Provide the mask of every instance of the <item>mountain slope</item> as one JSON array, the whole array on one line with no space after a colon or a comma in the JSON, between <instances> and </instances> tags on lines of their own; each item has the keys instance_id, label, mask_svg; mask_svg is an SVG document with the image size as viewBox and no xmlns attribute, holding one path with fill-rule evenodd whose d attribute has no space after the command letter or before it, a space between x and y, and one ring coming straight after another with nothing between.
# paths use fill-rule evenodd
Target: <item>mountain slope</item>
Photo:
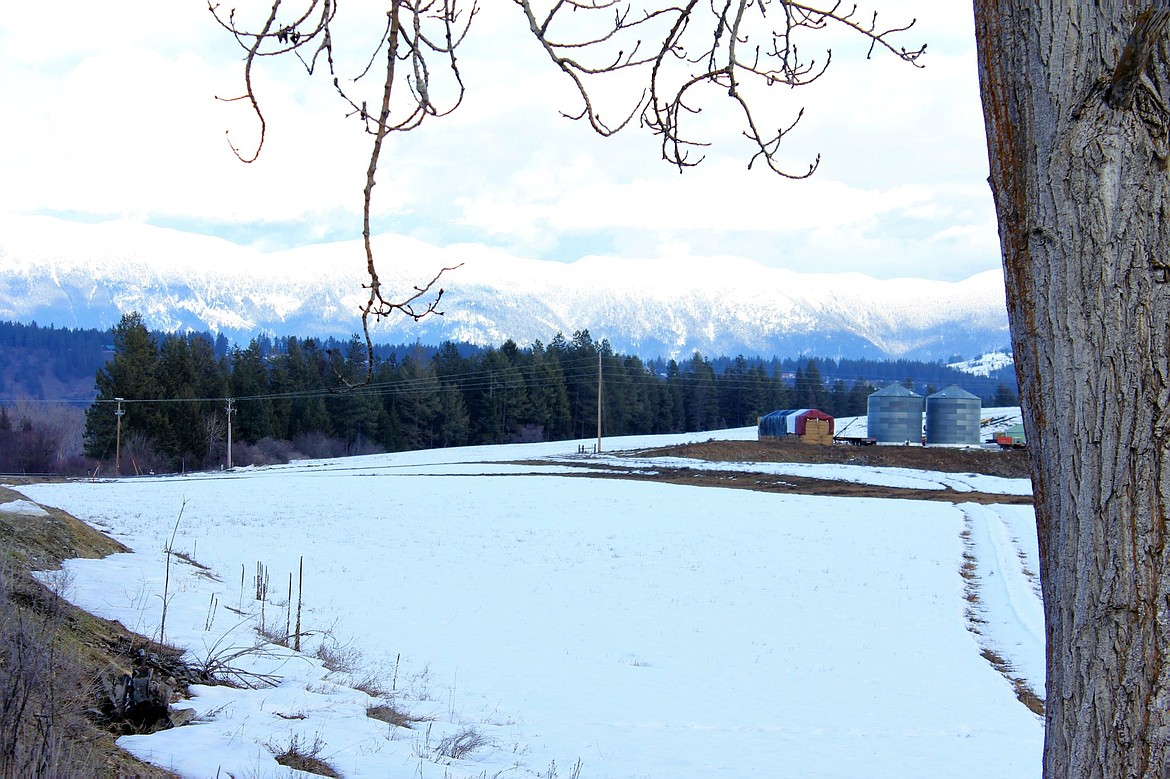
<instances>
[{"instance_id":1,"label":"mountain slope","mask_svg":"<svg viewBox=\"0 0 1170 779\"><path fill-rule=\"evenodd\" d=\"M705 354L865 356L931 359L989 351L1008 342L1001 273L992 270L955 283L911 279L877 280L861 274L803 274L729 257L638 260L590 256L570 264L519 258L477 245L432 246L404 236L384 235L374 239L380 275L404 296L443 267L461 266L443 276L445 315L416 323L400 319L380 324L375 337L384 342L457 340L494 345L511 338L522 345L587 328L595 338L608 338L615 349L650 356L685 356L697 349ZM0 222L0 318L72 327L109 327L125 312L138 310L152 328L211 330L244 342L259 332L345 337L359 328L358 310L363 298L364 255L359 242L332 243L266 253L215 238L124 221L84 224L43 217L9 217Z\"/></svg>"}]
</instances>

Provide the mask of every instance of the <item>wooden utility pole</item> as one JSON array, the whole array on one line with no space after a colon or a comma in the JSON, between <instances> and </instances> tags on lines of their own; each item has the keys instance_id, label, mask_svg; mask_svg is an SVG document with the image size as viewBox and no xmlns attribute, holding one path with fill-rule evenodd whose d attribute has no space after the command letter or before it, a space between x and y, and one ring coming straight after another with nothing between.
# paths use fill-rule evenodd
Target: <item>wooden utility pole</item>
<instances>
[{"instance_id":1,"label":"wooden utility pole","mask_svg":"<svg viewBox=\"0 0 1170 779\"><path fill-rule=\"evenodd\" d=\"M117 405L115 413L116 419L116 444L115 467L115 476L120 476L120 444L122 419L124 412L122 405L124 398L115 398Z\"/></svg>"},{"instance_id":2,"label":"wooden utility pole","mask_svg":"<svg viewBox=\"0 0 1170 779\"><path fill-rule=\"evenodd\" d=\"M597 439L596 452L600 453L602 449L602 430L601 426L602 422L602 358L601 351L599 348L598 353L598 386L597 409Z\"/></svg>"},{"instance_id":3,"label":"wooden utility pole","mask_svg":"<svg viewBox=\"0 0 1170 779\"><path fill-rule=\"evenodd\" d=\"M227 442L227 469L230 470L233 468L232 454L232 426L233 398L226 398L227 432L226 436Z\"/></svg>"}]
</instances>

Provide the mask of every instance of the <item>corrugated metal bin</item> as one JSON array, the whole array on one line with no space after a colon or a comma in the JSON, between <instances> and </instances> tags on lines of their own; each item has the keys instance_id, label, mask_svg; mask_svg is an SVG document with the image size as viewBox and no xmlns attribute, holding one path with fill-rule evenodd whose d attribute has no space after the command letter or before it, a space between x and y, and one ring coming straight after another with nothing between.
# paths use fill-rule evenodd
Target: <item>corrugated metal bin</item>
<instances>
[{"instance_id":1,"label":"corrugated metal bin","mask_svg":"<svg viewBox=\"0 0 1170 779\"><path fill-rule=\"evenodd\" d=\"M962 389L956 385L951 386L926 398L926 444L931 445L948 445L953 446L976 445L980 444L981 403L980 398Z\"/></svg>"},{"instance_id":2,"label":"corrugated metal bin","mask_svg":"<svg viewBox=\"0 0 1170 779\"><path fill-rule=\"evenodd\" d=\"M920 444L922 440L924 400L922 396L899 384L892 384L869 395L867 402L867 436L874 439L879 443Z\"/></svg>"}]
</instances>

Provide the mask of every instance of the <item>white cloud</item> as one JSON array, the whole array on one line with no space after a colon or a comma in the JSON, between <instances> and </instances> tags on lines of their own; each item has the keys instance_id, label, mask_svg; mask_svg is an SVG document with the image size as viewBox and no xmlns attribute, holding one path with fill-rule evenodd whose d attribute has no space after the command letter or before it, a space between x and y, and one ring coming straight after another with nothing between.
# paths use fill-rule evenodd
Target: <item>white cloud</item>
<instances>
[{"instance_id":1,"label":"white cloud","mask_svg":"<svg viewBox=\"0 0 1170 779\"><path fill-rule=\"evenodd\" d=\"M808 108L784 152L796 171L821 152L823 166L811 180L792 183L758 170L746 172L745 148L733 126L708 126L718 143L705 164L681 176L660 160L656 140L635 128L606 141L557 113L578 107L572 88L524 35L523 20L509 3L485 4L463 62L469 93L459 112L389 142L377 180L374 208L379 225L438 241L474 240L571 261L580 242L595 248L735 245L765 263L875 264L879 259L852 259L857 252L880 252L884 257L923 258L921 247L944 240L962 244L965 264L991 267L999 260L985 179L986 161L974 68L970 8L923 0L883 0L882 19L920 18L906 42L931 41L924 71L879 54L867 62L864 45L850 39L835 40L834 65L820 83L801 91L775 90L781 117ZM334 236L356 225L371 141L333 94L327 79L309 79L292 63L262 62L253 73L268 121L265 151L254 165L242 165L231 155L223 131L244 148L255 142L258 125L247 104L216 101L242 89L241 51L200 4L127 0L114 18L108 8L73 0L48 4L18 3L0 19L0 109L7 120L0 156L0 210L76 212L191 224L228 234L238 225L301 225L295 236ZM363 1L344 12L380 14L377 3ZM361 68L365 48L343 66ZM51 43L27 32L53 29ZM924 259L924 273L938 273L936 264ZM357 28L367 43L377 30ZM900 272L909 259L889 265Z\"/></svg>"},{"instance_id":2,"label":"white cloud","mask_svg":"<svg viewBox=\"0 0 1170 779\"><path fill-rule=\"evenodd\" d=\"M678 230L762 231L784 233L805 230L814 225L829 229L870 222L877 216L923 200L926 194L922 187L902 186L888 191L863 190L823 178L797 183L783 182L762 175L746 176L734 166L715 164L694 172L684 188L676 178L638 179L628 183L594 181L562 192L555 201L527 206L518 202L510 205L519 213L529 209L557 230L574 230L613 227Z\"/></svg>"}]
</instances>

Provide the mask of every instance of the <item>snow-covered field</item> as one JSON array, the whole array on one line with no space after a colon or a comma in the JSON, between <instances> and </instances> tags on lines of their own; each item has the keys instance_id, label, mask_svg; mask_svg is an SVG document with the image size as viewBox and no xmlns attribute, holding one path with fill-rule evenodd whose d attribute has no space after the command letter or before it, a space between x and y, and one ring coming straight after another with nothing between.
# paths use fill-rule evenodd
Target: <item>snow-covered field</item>
<instances>
[{"instance_id":1,"label":"snow-covered field","mask_svg":"<svg viewBox=\"0 0 1170 779\"><path fill-rule=\"evenodd\" d=\"M540 777L702 779L753 777L1038 777L1043 723L1017 700L1008 681L979 654L990 647L1036 690L1043 691L1043 626L1034 573L1039 568L1031 507L784 495L582 477L579 466L504 464L521 459L572 456L579 442L485 447L307 462L228 473L20 487L33 502L63 508L118 538L136 551L98 561L73 561L53 579L78 604L156 637L162 609L166 546L179 521L174 548L211 569L218 582L176 558L172 561L165 639L185 647L196 660L255 643L262 605L254 598L257 562L272 577L263 616L270 630L286 626L289 577L304 558L304 625L309 649L337 644L355 668L352 674L330 673L316 660L275 647L235 662L280 676L277 686L254 690L199 686L186 705L199 713L192 725L119 742L140 756L189 777L262 777L291 775L271 755L295 737L347 777ZM407 730L365 716L374 699L346 686L373 672L398 705L424 720ZM914 487L940 480L940 474L874 472L879 482ZM445 738L461 733L484 742L462 759L452 759ZM607 451L677 442L689 437L606 441ZM984 492L1026 493L1026 483L991 479L977 485ZM963 554L974 559L977 603L969 603ZM845 479L840 467L804 466L803 475ZM668 468L671 461L638 460L639 467ZM717 437L755 438L751 427ZM973 607L980 633L968 630Z\"/></svg>"}]
</instances>

